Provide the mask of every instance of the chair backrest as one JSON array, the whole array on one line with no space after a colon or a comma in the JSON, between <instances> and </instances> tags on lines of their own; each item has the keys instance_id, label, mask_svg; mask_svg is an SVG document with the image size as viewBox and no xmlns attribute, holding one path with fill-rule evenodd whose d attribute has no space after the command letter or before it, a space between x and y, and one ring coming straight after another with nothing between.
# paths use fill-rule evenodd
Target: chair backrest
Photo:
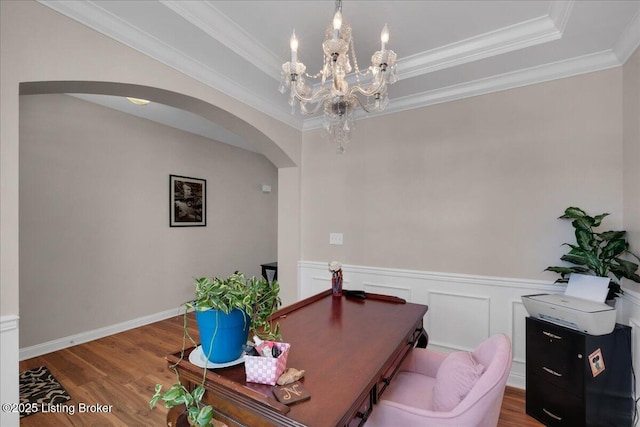
<instances>
[{"instance_id":1,"label":"chair backrest","mask_svg":"<svg viewBox=\"0 0 640 427\"><path fill-rule=\"evenodd\" d=\"M482 426L496 426L497 424L507 379L512 365L512 357L511 342L508 336L501 334L497 334L480 343L472 353L475 359L485 367L485 371L461 403L452 411L466 419L473 420L473 425Z\"/></svg>"}]
</instances>

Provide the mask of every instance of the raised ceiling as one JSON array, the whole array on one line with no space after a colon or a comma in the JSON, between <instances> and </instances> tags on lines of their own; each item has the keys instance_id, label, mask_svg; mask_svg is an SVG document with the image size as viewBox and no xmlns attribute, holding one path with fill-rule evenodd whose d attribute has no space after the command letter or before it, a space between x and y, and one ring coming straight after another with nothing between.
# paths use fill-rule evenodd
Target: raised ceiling
<instances>
[{"instance_id":1,"label":"raised ceiling","mask_svg":"<svg viewBox=\"0 0 640 427\"><path fill-rule=\"evenodd\" d=\"M622 65L640 44L640 1L380 1L344 0L343 5L344 21L352 25L357 56L360 66L365 69L372 53L379 48L379 37L383 24L388 23L391 35L388 47L397 53L400 80L390 88L390 104L385 113L389 113L618 66ZM183 0L137 1L57 1L40 0L43 4L112 38L298 129L307 130L320 127L321 119L292 115L286 96L278 92L281 64L289 59L289 37L294 27L300 42L299 57L312 75L320 69L322 57L321 45L324 32L334 13L335 1L187 1Z\"/></svg>"}]
</instances>

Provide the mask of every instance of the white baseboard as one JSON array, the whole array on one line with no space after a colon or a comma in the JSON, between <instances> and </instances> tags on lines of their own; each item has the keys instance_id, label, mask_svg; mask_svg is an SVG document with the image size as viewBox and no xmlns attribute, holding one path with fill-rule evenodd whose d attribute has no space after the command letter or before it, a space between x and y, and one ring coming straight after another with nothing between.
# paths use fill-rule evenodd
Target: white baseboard
<instances>
[{"instance_id":1,"label":"white baseboard","mask_svg":"<svg viewBox=\"0 0 640 427\"><path fill-rule=\"evenodd\" d=\"M183 308L175 308L169 310L133 319L123 322L94 330L88 331L54 340L20 349L19 356L20 361L63 349L66 348L91 341L152 323L170 318L179 315L183 313Z\"/></svg>"}]
</instances>

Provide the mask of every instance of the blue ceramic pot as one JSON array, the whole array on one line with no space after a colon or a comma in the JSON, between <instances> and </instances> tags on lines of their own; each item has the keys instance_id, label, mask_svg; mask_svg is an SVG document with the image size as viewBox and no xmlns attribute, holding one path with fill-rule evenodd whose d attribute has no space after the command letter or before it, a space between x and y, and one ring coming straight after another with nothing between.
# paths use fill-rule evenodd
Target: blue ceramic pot
<instances>
[{"instance_id":1,"label":"blue ceramic pot","mask_svg":"<svg viewBox=\"0 0 640 427\"><path fill-rule=\"evenodd\" d=\"M248 336L250 320L244 312L236 308L228 314L213 309L204 311L195 310L203 353L212 363L224 363L233 361L239 358L242 352L242 345L246 343Z\"/></svg>"}]
</instances>

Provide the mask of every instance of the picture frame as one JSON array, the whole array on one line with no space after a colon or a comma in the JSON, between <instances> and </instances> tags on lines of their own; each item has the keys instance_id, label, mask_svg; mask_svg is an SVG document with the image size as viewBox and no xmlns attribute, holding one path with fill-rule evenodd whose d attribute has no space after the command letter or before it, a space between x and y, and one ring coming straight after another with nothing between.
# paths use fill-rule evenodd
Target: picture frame
<instances>
[{"instance_id":1,"label":"picture frame","mask_svg":"<svg viewBox=\"0 0 640 427\"><path fill-rule=\"evenodd\" d=\"M170 227L183 227L206 226L206 180L202 179L177 175L170 175L170 205L169 209L170 215Z\"/></svg>"}]
</instances>

